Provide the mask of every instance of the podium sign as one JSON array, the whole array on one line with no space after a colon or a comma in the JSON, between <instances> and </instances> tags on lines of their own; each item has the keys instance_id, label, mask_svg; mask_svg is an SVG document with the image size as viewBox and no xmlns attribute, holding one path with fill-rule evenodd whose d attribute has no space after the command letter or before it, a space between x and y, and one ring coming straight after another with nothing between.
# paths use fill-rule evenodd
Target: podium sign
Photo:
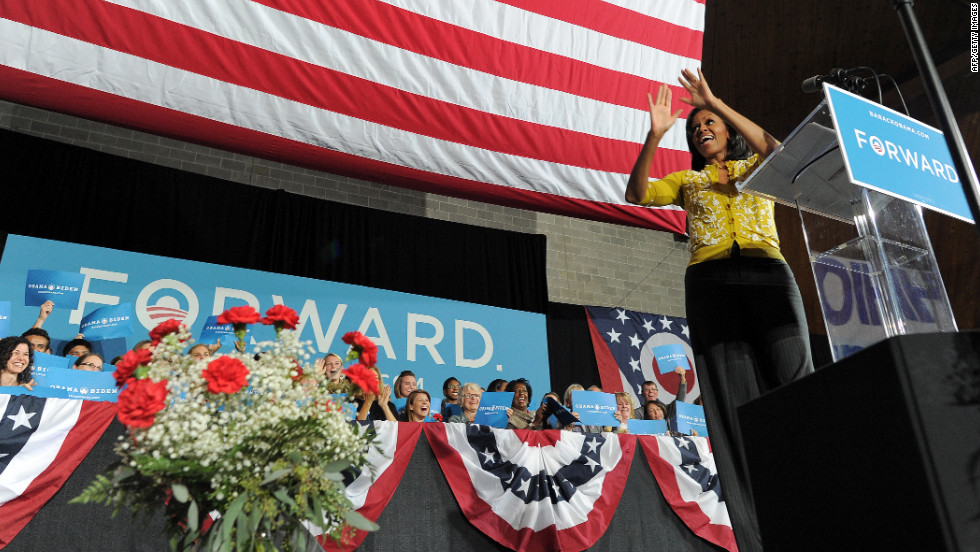
<instances>
[{"instance_id":1,"label":"podium sign","mask_svg":"<svg viewBox=\"0 0 980 552\"><path fill-rule=\"evenodd\" d=\"M943 132L883 106L851 93L825 84L825 93L850 180L854 183L969 222L973 221L960 178L956 171Z\"/></svg>"},{"instance_id":2,"label":"podium sign","mask_svg":"<svg viewBox=\"0 0 980 552\"><path fill-rule=\"evenodd\" d=\"M922 216L922 206L970 221L970 211L941 132L834 87L825 86L826 98L750 176L738 184L738 189L850 224L851 235L841 244L817 227L808 228L804 218L804 234L834 361L841 359L887 337L912 333L956 331L956 325Z\"/></svg>"}]
</instances>

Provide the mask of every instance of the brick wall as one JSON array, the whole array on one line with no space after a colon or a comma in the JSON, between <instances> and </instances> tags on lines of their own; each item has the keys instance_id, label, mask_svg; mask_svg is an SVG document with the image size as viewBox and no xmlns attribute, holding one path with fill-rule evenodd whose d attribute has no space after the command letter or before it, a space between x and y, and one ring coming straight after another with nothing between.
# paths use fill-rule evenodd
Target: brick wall
<instances>
[{"instance_id":1,"label":"brick wall","mask_svg":"<svg viewBox=\"0 0 980 552\"><path fill-rule=\"evenodd\" d=\"M292 166L126 129L31 107L0 101L0 128L11 130L126 157L245 184L288 191L321 199L479 226L547 235L547 274L550 300L564 303L623 307L633 310L678 316L684 316L683 276L688 258L686 242L677 241L673 234L535 212L398 188Z\"/></svg>"}]
</instances>

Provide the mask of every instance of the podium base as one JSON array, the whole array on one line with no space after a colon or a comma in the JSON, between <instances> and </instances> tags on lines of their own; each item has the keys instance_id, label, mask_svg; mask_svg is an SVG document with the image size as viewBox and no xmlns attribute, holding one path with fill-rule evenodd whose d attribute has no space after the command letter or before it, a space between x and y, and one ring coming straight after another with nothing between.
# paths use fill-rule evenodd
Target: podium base
<instances>
[{"instance_id":1,"label":"podium base","mask_svg":"<svg viewBox=\"0 0 980 552\"><path fill-rule=\"evenodd\" d=\"M837 550L923 550L980 551L980 404L958 404L956 397L970 381L980 384L980 332L905 335L891 338L739 407L739 417L763 543L766 551Z\"/></svg>"}]
</instances>

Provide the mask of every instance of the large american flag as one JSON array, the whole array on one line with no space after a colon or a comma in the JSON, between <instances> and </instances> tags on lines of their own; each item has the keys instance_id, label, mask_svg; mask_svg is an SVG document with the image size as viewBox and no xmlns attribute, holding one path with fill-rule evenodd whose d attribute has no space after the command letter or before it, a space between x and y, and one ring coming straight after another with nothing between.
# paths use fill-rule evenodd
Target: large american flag
<instances>
[{"instance_id":1,"label":"large american flag","mask_svg":"<svg viewBox=\"0 0 980 552\"><path fill-rule=\"evenodd\" d=\"M306 167L414 189L561 214L683 232L684 212L674 207L647 209L624 204L624 182L649 127L646 94L665 82L674 86L675 99L684 93L676 81L681 69L700 66L705 0L264 0L5 0L0 3L0 98ZM651 173L656 177L690 166L680 122L662 143Z\"/></svg>"}]
</instances>

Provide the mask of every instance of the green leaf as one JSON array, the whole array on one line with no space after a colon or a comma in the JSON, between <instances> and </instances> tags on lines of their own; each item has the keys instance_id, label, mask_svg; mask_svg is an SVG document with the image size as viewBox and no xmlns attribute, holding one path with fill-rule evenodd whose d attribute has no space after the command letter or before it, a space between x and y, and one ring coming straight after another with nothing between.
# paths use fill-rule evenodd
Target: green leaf
<instances>
[{"instance_id":1,"label":"green leaf","mask_svg":"<svg viewBox=\"0 0 980 552\"><path fill-rule=\"evenodd\" d=\"M377 531L380 527L380 526L366 518L361 514L355 511L349 511L345 516L345 522L353 528L368 531Z\"/></svg>"},{"instance_id":2,"label":"green leaf","mask_svg":"<svg viewBox=\"0 0 980 552\"><path fill-rule=\"evenodd\" d=\"M222 525L221 529L222 545L222 550L226 550L226 546L230 547L231 543L231 532L234 526L234 522L238 517L248 497L248 493L243 492L230 504L228 510L222 514Z\"/></svg>"},{"instance_id":3,"label":"green leaf","mask_svg":"<svg viewBox=\"0 0 980 552\"><path fill-rule=\"evenodd\" d=\"M259 485L265 485L269 483L277 480L293 472L293 468L284 468L274 471L266 476L264 480Z\"/></svg>"},{"instance_id":4,"label":"green leaf","mask_svg":"<svg viewBox=\"0 0 980 552\"><path fill-rule=\"evenodd\" d=\"M247 525L248 521L245 512L240 512L236 519L237 530L236 533L236 550L244 550L246 542L250 536L250 534L247 530Z\"/></svg>"},{"instance_id":5,"label":"green leaf","mask_svg":"<svg viewBox=\"0 0 980 552\"><path fill-rule=\"evenodd\" d=\"M192 532L197 532L199 527L199 508L195 500L191 500L190 503L187 514L188 522L188 530Z\"/></svg>"},{"instance_id":6,"label":"green leaf","mask_svg":"<svg viewBox=\"0 0 980 552\"><path fill-rule=\"evenodd\" d=\"M344 478L343 473L337 472L325 471L324 476L328 479L337 482L343 482Z\"/></svg>"},{"instance_id":7,"label":"green leaf","mask_svg":"<svg viewBox=\"0 0 980 552\"><path fill-rule=\"evenodd\" d=\"M303 459L303 454L298 451L294 451L286 455L286 459L290 462L295 464L300 463Z\"/></svg>"},{"instance_id":8,"label":"green leaf","mask_svg":"<svg viewBox=\"0 0 980 552\"><path fill-rule=\"evenodd\" d=\"M177 483L173 483L171 486L173 496L178 502L182 503L186 503L189 498L189 492L185 484Z\"/></svg>"},{"instance_id":9,"label":"green leaf","mask_svg":"<svg viewBox=\"0 0 980 552\"><path fill-rule=\"evenodd\" d=\"M293 508L298 509L298 506L294 500L288 494L285 488L280 487L274 491L273 495L281 501L289 505Z\"/></svg>"},{"instance_id":10,"label":"green leaf","mask_svg":"<svg viewBox=\"0 0 980 552\"><path fill-rule=\"evenodd\" d=\"M117 468L113 474L112 483L117 484L122 481L136 474L136 472L133 468L126 466L121 466Z\"/></svg>"},{"instance_id":11,"label":"green leaf","mask_svg":"<svg viewBox=\"0 0 980 552\"><path fill-rule=\"evenodd\" d=\"M323 468L325 472L333 472L338 473L343 471L350 467L351 463L348 461L339 460L327 463Z\"/></svg>"}]
</instances>

